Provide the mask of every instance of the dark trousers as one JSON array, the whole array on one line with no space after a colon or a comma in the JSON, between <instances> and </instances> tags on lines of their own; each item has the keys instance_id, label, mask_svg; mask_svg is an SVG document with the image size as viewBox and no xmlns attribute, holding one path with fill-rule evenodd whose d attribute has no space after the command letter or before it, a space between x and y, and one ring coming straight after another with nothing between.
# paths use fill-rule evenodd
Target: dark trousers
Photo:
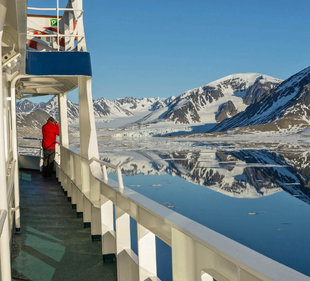
<instances>
[{"instance_id":1,"label":"dark trousers","mask_svg":"<svg viewBox=\"0 0 310 281\"><path fill-rule=\"evenodd\" d=\"M54 166L55 150L56 149L43 149L43 175L44 177L49 176L51 176L53 171Z\"/></svg>"}]
</instances>

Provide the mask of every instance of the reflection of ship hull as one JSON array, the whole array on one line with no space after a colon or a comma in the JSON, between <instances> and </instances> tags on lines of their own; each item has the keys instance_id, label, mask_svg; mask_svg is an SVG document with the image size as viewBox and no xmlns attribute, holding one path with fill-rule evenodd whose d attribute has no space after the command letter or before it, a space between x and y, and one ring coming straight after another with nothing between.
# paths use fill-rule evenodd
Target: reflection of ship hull
<instances>
[{"instance_id":1,"label":"reflection of ship hull","mask_svg":"<svg viewBox=\"0 0 310 281\"><path fill-rule=\"evenodd\" d=\"M283 156L277 153L264 150L256 150L252 149L242 150L218 150L214 149L206 154L203 150L192 152L187 151L175 152L143 151L136 151L124 152L120 155L110 154L106 155L105 160L118 159L118 163L113 163L121 165L123 173L128 176L132 176L140 174L149 175L169 174L178 176L190 182L204 186L228 196L240 198L257 198L274 194L275 193L284 190L306 202L310 202L310 192L306 184L307 173L308 169L297 168L287 162ZM294 163L298 162L299 158L294 158Z\"/></svg>"}]
</instances>

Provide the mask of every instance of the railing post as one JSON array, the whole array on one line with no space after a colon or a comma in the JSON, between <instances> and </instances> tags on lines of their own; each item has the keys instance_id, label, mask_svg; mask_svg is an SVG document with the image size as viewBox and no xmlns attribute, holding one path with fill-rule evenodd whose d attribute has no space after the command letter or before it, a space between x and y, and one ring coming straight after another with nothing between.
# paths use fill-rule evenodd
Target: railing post
<instances>
[{"instance_id":1,"label":"railing post","mask_svg":"<svg viewBox=\"0 0 310 281\"><path fill-rule=\"evenodd\" d=\"M90 219L87 219L90 215L89 214L91 213L89 205L87 200L84 195L89 189L88 177L89 177L88 173L85 173L85 166L84 162L85 160L80 157L76 157L79 159L78 162L80 166L78 180L79 178L79 184L75 186L73 184L72 187L72 192L75 192L76 196L76 211L79 213L83 213L83 218L85 223L86 218L88 223L89 221L90 223Z\"/></svg>"},{"instance_id":2,"label":"railing post","mask_svg":"<svg viewBox=\"0 0 310 281\"><path fill-rule=\"evenodd\" d=\"M156 244L155 235L150 231L138 223L137 222L138 242L138 248L139 270L139 280L142 281L147 280L147 278L152 278L157 277L157 273L156 252Z\"/></svg>"},{"instance_id":3,"label":"railing post","mask_svg":"<svg viewBox=\"0 0 310 281\"><path fill-rule=\"evenodd\" d=\"M113 202L107 198L105 196L101 195L101 221L102 243L102 253L104 258L107 257L112 254L116 254L116 242L114 229L113 210Z\"/></svg>"},{"instance_id":4,"label":"railing post","mask_svg":"<svg viewBox=\"0 0 310 281\"><path fill-rule=\"evenodd\" d=\"M195 245L194 241L181 232L173 228L171 230L172 246L171 244L172 254L172 264L173 280L176 281L189 281L187 280L196 281L201 280L201 276L196 272L196 264L197 262L195 258Z\"/></svg>"},{"instance_id":5,"label":"railing post","mask_svg":"<svg viewBox=\"0 0 310 281\"><path fill-rule=\"evenodd\" d=\"M80 212L79 208L78 207L79 204L78 203L79 199L78 201L79 194L77 193L81 193L74 185L73 186L71 182L69 183L71 187L71 200L72 208L76 207L76 211L79 212Z\"/></svg>"},{"instance_id":6,"label":"railing post","mask_svg":"<svg viewBox=\"0 0 310 281\"><path fill-rule=\"evenodd\" d=\"M80 189L81 189L81 184L82 186L81 179L81 160L80 158L76 153L73 157L74 164L75 170L74 172L75 176L74 182L76 186Z\"/></svg>"},{"instance_id":7,"label":"railing post","mask_svg":"<svg viewBox=\"0 0 310 281\"><path fill-rule=\"evenodd\" d=\"M132 252L131 248L130 223L130 219L129 215L120 209L119 207L115 206L116 231L116 240L117 262L117 269L118 281L134 281L139 280L138 263L137 256Z\"/></svg>"},{"instance_id":8,"label":"railing post","mask_svg":"<svg viewBox=\"0 0 310 281\"><path fill-rule=\"evenodd\" d=\"M118 186L120 191L123 191L124 189L123 181L121 172L121 168L118 166L116 169L117 176L118 182Z\"/></svg>"},{"instance_id":9,"label":"railing post","mask_svg":"<svg viewBox=\"0 0 310 281\"><path fill-rule=\"evenodd\" d=\"M77 46L77 50L86 52L86 43L84 29L83 19L83 15L80 11L84 10L83 9L83 5L82 0L76 0L78 1L74 1L74 8L78 10L78 11L75 12L75 19L77 20L77 24L76 29L79 34L83 34L84 36L80 38L78 38Z\"/></svg>"},{"instance_id":10,"label":"railing post","mask_svg":"<svg viewBox=\"0 0 310 281\"><path fill-rule=\"evenodd\" d=\"M61 50L60 49L59 36L60 29L59 31L59 0L56 0L57 4L56 10L57 24L57 51Z\"/></svg>"},{"instance_id":11,"label":"railing post","mask_svg":"<svg viewBox=\"0 0 310 281\"><path fill-rule=\"evenodd\" d=\"M90 175L89 166L85 159L81 158L81 174L83 175L81 178L81 190L82 194L84 194L88 193L88 197L90 193ZM92 205L88 198L86 196L83 196L83 218L84 224L87 224L92 222Z\"/></svg>"},{"instance_id":12,"label":"railing post","mask_svg":"<svg viewBox=\"0 0 310 281\"><path fill-rule=\"evenodd\" d=\"M75 166L76 164L74 160L74 155L71 151L69 154L69 172L71 181L75 182Z\"/></svg>"},{"instance_id":13,"label":"railing post","mask_svg":"<svg viewBox=\"0 0 310 281\"><path fill-rule=\"evenodd\" d=\"M171 231L172 266L173 276L173 280L182 281L191 280L196 281L213 281L215 277L217 281L226 280L238 281L238 271L236 267L224 259L217 256L213 252L179 230L172 228ZM220 266L225 274L226 275L218 274L217 267Z\"/></svg>"},{"instance_id":14,"label":"railing post","mask_svg":"<svg viewBox=\"0 0 310 281\"><path fill-rule=\"evenodd\" d=\"M63 14L66 15L66 18L64 15L63 20L67 20L66 21L64 25L65 43L65 50L68 51L73 50L74 48L74 37L71 36L74 34L74 28L73 19L74 15L73 11L68 11ZM67 8L72 8L72 4L70 0L67 5Z\"/></svg>"},{"instance_id":15,"label":"railing post","mask_svg":"<svg viewBox=\"0 0 310 281\"><path fill-rule=\"evenodd\" d=\"M99 208L91 204L91 234L92 240L101 241L102 236L101 235L101 208Z\"/></svg>"},{"instance_id":16,"label":"railing post","mask_svg":"<svg viewBox=\"0 0 310 281\"><path fill-rule=\"evenodd\" d=\"M72 183L71 185L72 193L72 195L75 190L76 194L76 212L79 213L84 213L84 197L82 191L80 190Z\"/></svg>"},{"instance_id":17,"label":"railing post","mask_svg":"<svg viewBox=\"0 0 310 281\"><path fill-rule=\"evenodd\" d=\"M90 191L89 196L92 203L91 222L91 231L92 239L95 240L101 240L101 233L102 235L101 226L101 215L100 194L100 181L95 178L92 173L92 170L97 174L99 175L101 171L100 170L100 164L95 162L91 163L89 163L89 181Z\"/></svg>"},{"instance_id":18,"label":"railing post","mask_svg":"<svg viewBox=\"0 0 310 281\"><path fill-rule=\"evenodd\" d=\"M106 165L103 165L102 170L104 180L104 184L105 182L107 185L108 181L108 177Z\"/></svg>"}]
</instances>

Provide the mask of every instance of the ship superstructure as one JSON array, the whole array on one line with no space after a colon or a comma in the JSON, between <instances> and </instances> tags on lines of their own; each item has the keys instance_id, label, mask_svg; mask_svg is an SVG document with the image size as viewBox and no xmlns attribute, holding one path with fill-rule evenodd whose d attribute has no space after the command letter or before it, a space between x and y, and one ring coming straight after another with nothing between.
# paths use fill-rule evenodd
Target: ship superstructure
<instances>
[{"instance_id":1,"label":"ship superstructure","mask_svg":"<svg viewBox=\"0 0 310 281\"><path fill-rule=\"evenodd\" d=\"M92 100L92 78L90 55L87 51L84 29L82 0L69 0L65 7L60 7L58 0L55 7L46 8L28 7L26 0L0 0L1 77L0 110L0 180L0 227L1 241L0 247L1 281L11 280L11 241L16 231L23 231L20 213L19 168L40 169L40 158L32 155L18 155L16 125L16 99L47 95L58 95L60 133L59 154L56 167L56 173L58 180L78 212L82 214L84 224L91 224L91 235L93 239L101 239L103 260L117 260L117 277L119 281L144 280L158 280L156 257L156 237L162 240L171 247L173 280L189 281L196 280L245 280L309 280L309 277L276 262L153 201L148 198L125 187L122 179L121 168L99 160L98 146ZM78 88L80 137L80 149L78 153L71 150L69 146L66 96L68 92ZM131 247L130 217L137 221L137 234L138 254L134 253ZM107 172L108 167L117 174L117 182L110 179Z\"/></svg>"}]
</instances>

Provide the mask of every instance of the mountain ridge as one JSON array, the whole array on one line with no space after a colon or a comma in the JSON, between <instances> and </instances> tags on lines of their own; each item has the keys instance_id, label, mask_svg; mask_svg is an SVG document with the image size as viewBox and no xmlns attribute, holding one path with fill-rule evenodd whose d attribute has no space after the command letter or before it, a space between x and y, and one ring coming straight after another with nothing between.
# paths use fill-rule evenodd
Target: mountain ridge
<instances>
[{"instance_id":1,"label":"mountain ridge","mask_svg":"<svg viewBox=\"0 0 310 281\"><path fill-rule=\"evenodd\" d=\"M121 127L126 130L147 128L151 131L155 124L157 128L161 126L172 128L176 125L192 127L192 131L185 129L189 134L200 133L213 133L231 131L239 133L258 131L271 131L303 129L310 126L310 66L290 77L284 81L270 76L258 73L249 73L233 74L185 92L177 97L163 98L141 98L127 97L110 100L102 98L93 101L95 117L101 119L107 124L111 121L120 118L129 121ZM55 95L50 101L36 104L26 99L17 102L17 115L19 126L31 126L32 122L26 120L24 115L37 110L44 111L57 119L58 115L57 97ZM78 106L67 99L68 115L69 123L79 122ZM130 133L124 135L135 135ZM174 130L178 130L176 126Z\"/></svg>"},{"instance_id":2,"label":"mountain ridge","mask_svg":"<svg viewBox=\"0 0 310 281\"><path fill-rule=\"evenodd\" d=\"M299 130L310 126L310 74L310 67L307 67L284 81L276 88L274 90L272 95L267 96L260 100L248 106L246 110L230 118L225 120L208 131L209 132L221 132L234 129L241 130L240 128L261 130L273 130L290 129L294 127Z\"/></svg>"},{"instance_id":3,"label":"mountain ridge","mask_svg":"<svg viewBox=\"0 0 310 281\"><path fill-rule=\"evenodd\" d=\"M165 121L171 121L175 123L191 124L198 123L216 123L221 121L226 118L245 110L249 104L261 99L270 94L271 90L278 86L283 81L267 75L256 73L242 73L227 76L202 86L189 90L177 97L165 108L155 111L145 118L138 121L143 124ZM222 111L221 118L219 121L216 117L219 110L222 105L230 101L235 110L231 110L231 106L226 108L227 112Z\"/></svg>"}]
</instances>

